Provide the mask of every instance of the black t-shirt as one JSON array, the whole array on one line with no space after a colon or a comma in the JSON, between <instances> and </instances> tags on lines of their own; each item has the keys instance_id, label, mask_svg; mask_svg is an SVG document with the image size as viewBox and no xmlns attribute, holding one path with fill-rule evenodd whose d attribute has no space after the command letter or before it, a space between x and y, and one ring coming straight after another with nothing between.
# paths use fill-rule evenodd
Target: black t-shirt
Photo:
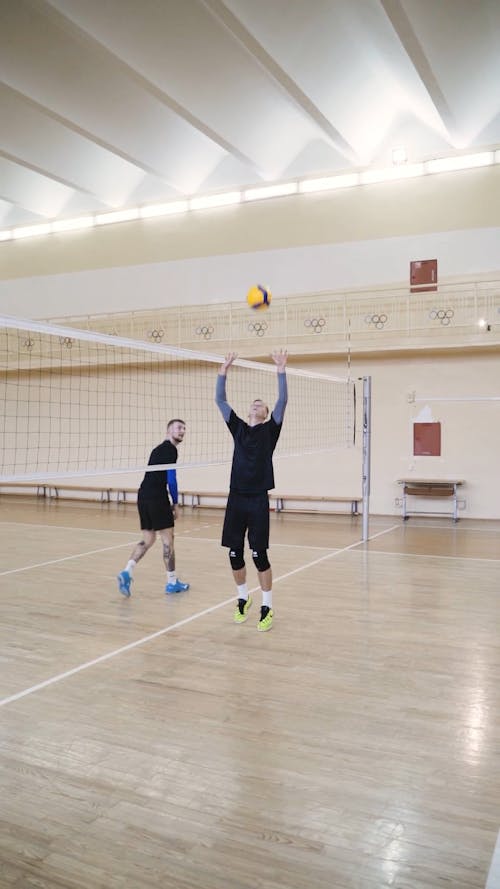
<instances>
[{"instance_id":1,"label":"black t-shirt","mask_svg":"<svg viewBox=\"0 0 500 889\"><path fill-rule=\"evenodd\" d=\"M283 424L277 424L272 414L270 420L251 427L239 417L232 410L227 425L234 439L234 450L231 473L230 488L231 492L250 494L257 494L266 492L274 487L274 478L272 458Z\"/></svg>"},{"instance_id":2,"label":"black t-shirt","mask_svg":"<svg viewBox=\"0 0 500 889\"><path fill-rule=\"evenodd\" d=\"M160 470L152 472L146 472L139 490L148 497L168 500L166 470ZM169 440L165 440L161 444L154 448L148 461L148 465L156 465L176 463L178 455L177 449Z\"/></svg>"}]
</instances>

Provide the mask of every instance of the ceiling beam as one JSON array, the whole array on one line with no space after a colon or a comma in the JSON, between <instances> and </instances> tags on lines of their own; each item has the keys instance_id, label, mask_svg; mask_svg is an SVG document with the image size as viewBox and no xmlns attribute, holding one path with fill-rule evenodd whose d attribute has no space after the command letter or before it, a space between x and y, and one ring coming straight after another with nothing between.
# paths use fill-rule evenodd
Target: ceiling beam
<instances>
[{"instance_id":1,"label":"ceiling beam","mask_svg":"<svg viewBox=\"0 0 500 889\"><path fill-rule=\"evenodd\" d=\"M205 6L231 33L279 86L299 109L311 119L327 138L331 145L352 164L357 164L359 160L353 147L332 124L311 99L302 91L298 85L276 62L272 57L221 0L200 0Z\"/></svg>"},{"instance_id":2,"label":"ceiling beam","mask_svg":"<svg viewBox=\"0 0 500 889\"><path fill-rule=\"evenodd\" d=\"M260 176L261 172L254 160L207 125L155 84L140 73L70 18L61 13L44 0L26 0L55 23L57 27L62 28L80 42L86 44L91 50L109 62L110 61L126 75L163 105L223 150L254 170ZM131 156L119 151L115 147L76 127L72 127L78 132L105 148L150 174L166 182L177 191L175 185L167 180L165 173L147 166Z\"/></svg>"},{"instance_id":3,"label":"ceiling beam","mask_svg":"<svg viewBox=\"0 0 500 889\"><path fill-rule=\"evenodd\" d=\"M460 136L456 120L441 89L427 57L400 0L379 0L398 38L418 75L430 98L447 132L451 142L456 145L461 143Z\"/></svg>"}]
</instances>

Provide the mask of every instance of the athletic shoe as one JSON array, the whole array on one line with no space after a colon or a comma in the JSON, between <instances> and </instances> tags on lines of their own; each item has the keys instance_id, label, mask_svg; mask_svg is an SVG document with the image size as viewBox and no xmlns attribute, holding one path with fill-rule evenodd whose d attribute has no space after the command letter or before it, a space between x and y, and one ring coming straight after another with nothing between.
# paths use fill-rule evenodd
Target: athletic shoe
<instances>
[{"instance_id":1,"label":"athletic shoe","mask_svg":"<svg viewBox=\"0 0 500 889\"><path fill-rule=\"evenodd\" d=\"M168 594L173 594L188 590L191 584L187 583L184 583L177 579L175 583L167 583L164 591Z\"/></svg>"},{"instance_id":2,"label":"athletic shoe","mask_svg":"<svg viewBox=\"0 0 500 889\"><path fill-rule=\"evenodd\" d=\"M273 610L266 606L261 606L261 612L260 619L258 625L258 631L267 631L271 629L273 621Z\"/></svg>"},{"instance_id":3,"label":"athletic shoe","mask_svg":"<svg viewBox=\"0 0 500 889\"><path fill-rule=\"evenodd\" d=\"M126 597L130 597L131 593L130 585L131 585L133 578L127 570L122 570L117 577L119 591Z\"/></svg>"},{"instance_id":4,"label":"athletic shoe","mask_svg":"<svg viewBox=\"0 0 500 889\"><path fill-rule=\"evenodd\" d=\"M252 603L251 596L246 600L242 598L238 599L236 608L235 609L233 617L234 621L235 622L240 624L246 621L248 616L248 611Z\"/></svg>"}]
</instances>

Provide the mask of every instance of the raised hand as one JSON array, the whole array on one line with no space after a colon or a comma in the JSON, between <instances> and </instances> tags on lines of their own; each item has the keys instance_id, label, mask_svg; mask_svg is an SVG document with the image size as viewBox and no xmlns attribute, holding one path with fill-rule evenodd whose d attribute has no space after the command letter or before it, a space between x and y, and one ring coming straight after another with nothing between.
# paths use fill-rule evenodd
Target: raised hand
<instances>
[{"instance_id":1,"label":"raised hand","mask_svg":"<svg viewBox=\"0 0 500 889\"><path fill-rule=\"evenodd\" d=\"M271 357L277 367L278 372L285 372L285 368L287 363L288 355L287 350L274 350Z\"/></svg>"},{"instance_id":2,"label":"raised hand","mask_svg":"<svg viewBox=\"0 0 500 889\"><path fill-rule=\"evenodd\" d=\"M226 375L227 371L236 359L238 354L234 352L231 352L226 355L225 359L220 368L219 374Z\"/></svg>"}]
</instances>

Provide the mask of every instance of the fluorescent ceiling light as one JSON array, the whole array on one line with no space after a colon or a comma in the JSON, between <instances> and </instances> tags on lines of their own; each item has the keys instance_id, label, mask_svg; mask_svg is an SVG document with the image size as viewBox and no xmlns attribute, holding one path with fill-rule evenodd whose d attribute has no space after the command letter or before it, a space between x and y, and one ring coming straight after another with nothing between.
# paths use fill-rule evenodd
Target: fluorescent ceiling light
<instances>
[{"instance_id":1,"label":"fluorescent ceiling light","mask_svg":"<svg viewBox=\"0 0 500 889\"><path fill-rule=\"evenodd\" d=\"M412 164L365 171L360 174L360 180L361 184L371 184L386 181L391 181L410 178L414 178L424 174L424 164Z\"/></svg>"},{"instance_id":2,"label":"fluorescent ceiling light","mask_svg":"<svg viewBox=\"0 0 500 889\"><path fill-rule=\"evenodd\" d=\"M12 231L12 238L17 239L50 233L52 229L51 223L46 223L44 224L38 224L30 226L25 226L14 228Z\"/></svg>"},{"instance_id":3,"label":"fluorescent ceiling light","mask_svg":"<svg viewBox=\"0 0 500 889\"><path fill-rule=\"evenodd\" d=\"M149 218L186 212L189 208L188 201L173 201L168 203L144 206L145 207L140 208L139 213L142 218Z\"/></svg>"},{"instance_id":4,"label":"fluorescent ceiling light","mask_svg":"<svg viewBox=\"0 0 500 889\"><path fill-rule=\"evenodd\" d=\"M296 182L291 183L277 184L277 185L257 187L245 190L243 194L243 200L248 201L257 200L274 197L287 196L292 194L296 194L298 190L298 186Z\"/></svg>"},{"instance_id":5,"label":"fluorescent ceiling light","mask_svg":"<svg viewBox=\"0 0 500 889\"><path fill-rule=\"evenodd\" d=\"M191 209L194 210L236 204L241 203L241 193L236 191L196 198L192 198L189 203Z\"/></svg>"},{"instance_id":6,"label":"fluorescent ceiling light","mask_svg":"<svg viewBox=\"0 0 500 889\"><path fill-rule=\"evenodd\" d=\"M239 204L242 200L251 201L303 193L311 193L353 187L358 185L412 178L427 174L481 167L500 163L500 149L471 154L437 158L420 163L408 164L405 147L399 146L392 150L393 166L386 168L307 179L301 181L251 188L244 190L194 197L189 200L170 201L162 204L154 204L138 208L113 211L71 219L63 219L49 223L21 226L0 231L0 242L57 232L90 228L94 225L102 225L145 218L166 216L201 209Z\"/></svg>"},{"instance_id":7,"label":"fluorescent ceiling light","mask_svg":"<svg viewBox=\"0 0 500 889\"><path fill-rule=\"evenodd\" d=\"M320 191L330 190L340 188L352 187L359 184L359 173L340 175L335 176L304 180L299 185L299 191L302 193L310 193Z\"/></svg>"},{"instance_id":8,"label":"fluorescent ceiling light","mask_svg":"<svg viewBox=\"0 0 500 889\"><path fill-rule=\"evenodd\" d=\"M137 219L139 215L138 209L130 209L128 210L124 210L109 212L110 213L99 214L95 216L95 224L102 225L125 221L129 221Z\"/></svg>"},{"instance_id":9,"label":"fluorescent ceiling light","mask_svg":"<svg viewBox=\"0 0 500 889\"><path fill-rule=\"evenodd\" d=\"M53 232L74 230L90 228L94 226L94 220L92 216L83 217L56 221L52 222L52 230Z\"/></svg>"},{"instance_id":10,"label":"fluorescent ceiling light","mask_svg":"<svg viewBox=\"0 0 500 889\"><path fill-rule=\"evenodd\" d=\"M491 151L481 153L429 160L425 162L426 171L429 173L434 173L473 168L486 166L494 163L494 153Z\"/></svg>"}]
</instances>

